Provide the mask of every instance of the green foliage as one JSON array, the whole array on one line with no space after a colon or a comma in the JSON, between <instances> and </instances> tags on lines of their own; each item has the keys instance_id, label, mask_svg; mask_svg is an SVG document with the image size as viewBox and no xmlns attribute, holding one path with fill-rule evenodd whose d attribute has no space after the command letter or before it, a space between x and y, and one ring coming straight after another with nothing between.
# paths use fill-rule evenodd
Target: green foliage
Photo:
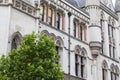
<instances>
[{"instance_id":1,"label":"green foliage","mask_svg":"<svg viewBox=\"0 0 120 80\"><path fill-rule=\"evenodd\" d=\"M2 56L1 60L0 61L0 80L61 80L63 77L63 72L61 72L59 64L55 64L58 62L58 55L56 53L54 41L49 37L44 34L42 35L40 35L32 33L33 34L27 35L24 37L22 42L19 48L20 49L15 50L15 49L10 52L8 56Z\"/></svg>"}]
</instances>

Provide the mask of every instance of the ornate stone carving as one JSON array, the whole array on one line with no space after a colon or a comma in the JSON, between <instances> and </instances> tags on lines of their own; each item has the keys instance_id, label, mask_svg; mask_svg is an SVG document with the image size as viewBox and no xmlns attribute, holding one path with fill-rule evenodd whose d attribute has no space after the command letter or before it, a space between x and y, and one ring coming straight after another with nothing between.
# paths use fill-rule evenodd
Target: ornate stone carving
<instances>
[{"instance_id":1,"label":"ornate stone carving","mask_svg":"<svg viewBox=\"0 0 120 80\"><path fill-rule=\"evenodd\" d=\"M99 55L101 51L102 45L100 42L90 42L90 46L93 58L94 57L95 58Z\"/></svg>"}]
</instances>

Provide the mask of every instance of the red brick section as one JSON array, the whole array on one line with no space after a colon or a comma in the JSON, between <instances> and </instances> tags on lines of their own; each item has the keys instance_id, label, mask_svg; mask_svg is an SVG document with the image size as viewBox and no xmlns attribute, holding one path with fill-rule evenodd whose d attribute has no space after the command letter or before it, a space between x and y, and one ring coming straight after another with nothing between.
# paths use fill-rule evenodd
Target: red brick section
<instances>
[{"instance_id":1,"label":"red brick section","mask_svg":"<svg viewBox=\"0 0 120 80\"><path fill-rule=\"evenodd\" d=\"M80 39L80 23L78 23L78 39Z\"/></svg>"},{"instance_id":2,"label":"red brick section","mask_svg":"<svg viewBox=\"0 0 120 80\"><path fill-rule=\"evenodd\" d=\"M87 38L87 28L84 24L84 39L86 42Z\"/></svg>"},{"instance_id":3,"label":"red brick section","mask_svg":"<svg viewBox=\"0 0 120 80\"><path fill-rule=\"evenodd\" d=\"M46 22L48 22L48 9L49 7L47 5L46 10Z\"/></svg>"},{"instance_id":4,"label":"red brick section","mask_svg":"<svg viewBox=\"0 0 120 80\"><path fill-rule=\"evenodd\" d=\"M65 21L64 23L65 19L65 15L63 13L62 18L62 30L66 29L65 28L65 24L64 26Z\"/></svg>"},{"instance_id":5,"label":"red brick section","mask_svg":"<svg viewBox=\"0 0 120 80\"><path fill-rule=\"evenodd\" d=\"M54 25L56 28L56 23L57 11L55 9L54 16Z\"/></svg>"}]
</instances>

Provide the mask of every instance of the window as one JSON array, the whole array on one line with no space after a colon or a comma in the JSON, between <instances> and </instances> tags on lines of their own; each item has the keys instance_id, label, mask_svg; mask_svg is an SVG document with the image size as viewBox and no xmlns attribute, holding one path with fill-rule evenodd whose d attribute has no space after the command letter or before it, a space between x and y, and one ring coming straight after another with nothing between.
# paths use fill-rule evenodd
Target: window
<instances>
[{"instance_id":1,"label":"window","mask_svg":"<svg viewBox=\"0 0 120 80\"><path fill-rule=\"evenodd\" d=\"M59 46L56 46L56 49L58 55L59 53Z\"/></svg>"},{"instance_id":2,"label":"window","mask_svg":"<svg viewBox=\"0 0 120 80\"><path fill-rule=\"evenodd\" d=\"M108 34L110 37L111 33L111 28L109 24L108 25Z\"/></svg>"},{"instance_id":3,"label":"window","mask_svg":"<svg viewBox=\"0 0 120 80\"><path fill-rule=\"evenodd\" d=\"M111 58L111 45L109 43L109 54Z\"/></svg>"},{"instance_id":4,"label":"window","mask_svg":"<svg viewBox=\"0 0 120 80\"><path fill-rule=\"evenodd\" d=\"M40 17L41 21L44 21L45 10L45 6L43 4L41 5L40 6Z\"/></svg>"},{"instance_id":5,"label":"window","mask_svg":"<svg viewBox=\"0 0 120 80\"><path fill-rule=\"evenodd\" d=\"M116 64L115 71L115 80L119 80L119 69L117 65Z\"/></svg>"},{"instance_id":6,"label":"window","mask_svg":"<svg viewBox=\"0 0 120 80\"><path fill-rule=\"evenodd\" d=\"M80 48L77 48L75 51L75 75L81 78L85 78L85 58L84 54L85 54L82 50L80 53Z\"/></svg>"},{"instance_id":7,"label":"window","mask_svg":"<svg viewBox=\"0 0 120 80\"><path fill-rule=\"evenodd\" d=\"M60 13L57 13L57 22L56 20L57 25L57 29L60 29L60 18L61 20L60 16L61 18Z\"/></svg>"},{"instance_id":8,"label":"window","mask_svg":"<svg viewBox=\"0 0 120 80\"><path fill-rule=\"evenodd\" d=\"M83 79L84 75L84 57L82 56L80 56L81 62L81 76Z\"/></svg>"},{"instance_id":9,"label":"window","mask_svg":"<svg viewBox=\"0 0 120 80\"><path fill-rule=\"evenodd\" d=\"M106 61L103 61L102 66L102 80L107 80L107 70L108 66Z\"/></svg>"},{"instance_id":10,"label":"window","mask_svg":"<svg viewBox=\"0 0 120 80\"><path fill-rule=\"evenodd\" d=\"M52 16L53 12L52 8L48 8L48 22L51 26L52 24Z\"/></svg>"},{"instance_id":11,"label":"window","mask_svg":"<svg viewBox=\"0 0 120 80\"><path fill-rule=\"evenodd\" d=\"M78 54L75 54L75 75L78 76L79 67Z\"/></svg>"},{"instance_id":12,"label":"window","mask_svg":"<svg viewBox=\"0 0 120 80\"><path fill-rule=\"evenodd\" d=\"M61 38L59 39L57 39L56 42L56 50L58 55L58 59L59 58L57 63L60 63L62 66L62 59L63 47L63 42Z\"/></svg>"},{"instance_id":13,"label":"window","mask_svg":"<svg viewBox=\"0 0 120 80\"><path fill-rule=\"evenodd\" d=\"M115 68L113 63L111 66L111 73L110 71L111 75L111 80L116 80L115 77Z\"/></svg>"},{"instance_id":14,"label":"window","mask_svg":"<svg viewBox=\"0 0 120 80\"><path fill-rule=\"evenodd\" d=\"M15 39L13 39L11 47L11 50L16 49L17 49L17 40Z\"/></svg>"},{"instance_id":15,"label":"window","mask_svg":"<svg viewBox=\"0 0 120 80\"><path fill-rule=\"evenodd\" d=\"M115 59L115 45L114 34L115 36L114 31L115 33L114 26L114 21L110 16L109 18L108 30L109 42L109 55L110 57Z\"/></svg>"},{"instance_id":16,"label":"window","mask_svg":"<svg viewBox=\"0 0 120 80\"><path fill-rule=\"evenodd\" d=\"M60 58L59 54L60 56L59 51L60 47L58 46L56 46L56 51L58 55L58 59L59 58L57 62L55 63L58 64L60 60Z\"/></svg>"},{"instance_id":17,"label":"window","mask_svg":"<svg viewBox=\"0 0 120 80\"><path fill-rule=\"evenodd\" d=\"M80 29L80 40L83 40L83 28L81 24Z\"/></svg>"},{"instance_id":18,"label":"window","mask_svg":"<svg viewBox=\"0 0 120 80\"><path fill-rule=\"evenodd\" d=\"M113 45L113 58L115 58L115 47Z\"/></svg>"},{"instance_id":19,"label":"window","mask_svg":"<svg viewBox=\"0 0 120 80\"><path fill-rule=\"evenodd\" d=\"M17 49L19 46L21 42L21 35L20 34L16 32L16 33L13 34L13 38L11 44L11 52L13 49ZM19 38L19 36L20 36L20 37Z\"/></svg>"},{"instance_id":20,"label":"window","mask_svg":"<svg viewBox=\"0 0 120 80\"><path fill-rule=\"evenodd\" d=\"M74 37L76 37L77 27L77 23L75 21L74 23Z\"/></svg>"},{"instance_id":21,"label":"window","mask_svg":"<svg viewBox=\"0 0 120 80\"><path fill-rule=\"evenodd\" d=\"M103 80L106 80L106 76L107 70L103 68L102 70Z\"/></svg>"}]
</instances>

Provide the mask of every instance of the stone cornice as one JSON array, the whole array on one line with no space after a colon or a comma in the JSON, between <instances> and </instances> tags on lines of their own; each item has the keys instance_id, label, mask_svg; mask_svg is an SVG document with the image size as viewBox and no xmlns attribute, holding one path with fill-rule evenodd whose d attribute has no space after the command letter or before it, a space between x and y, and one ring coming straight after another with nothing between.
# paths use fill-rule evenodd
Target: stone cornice
<instances>
[{"instance_id":1,"label":"stone cornice","mask_svg":"<svg viewBox=\"0 0 120 80\"><path fill-rule=\"evenodd\" d=\"M109 59L118 63L119 63L119 61L106 55L102 54L100 54L100 55Z\"/></svg>"},{"instance_id":2,"label":"stone cornice","mask_svg":"<svg viewBox=\"0 0 120 80\"><path fill-rule=\"evenodd\" d=\"M50 4L54 4L54 6L58 6L58 8L61 8L62 10L65 10L72 13L74 15L82 20L84 20L85 22L89 23L90 17L89 17L89 14L81 9L79 9L70 4L67 1L64 0L50 0L48 1L48 0L45 0L47 2L49 3L50 2ZM41 0L42 1L42 0ZM43 1L44 1L44 0Z\"/></svg>"},{"instance_id":3,"label":"stone cornice","mask_svg":"<svg viewBox=\"0 0 120 80\"><path fill-rule=\"evenodd\" d=\"M117 14L114 13L116 12L114 12L109 8L102 3L100 3L100 8L108 14L110 15L117 20L118 20L118 18Z\"/></svg>"}]
</instances>

